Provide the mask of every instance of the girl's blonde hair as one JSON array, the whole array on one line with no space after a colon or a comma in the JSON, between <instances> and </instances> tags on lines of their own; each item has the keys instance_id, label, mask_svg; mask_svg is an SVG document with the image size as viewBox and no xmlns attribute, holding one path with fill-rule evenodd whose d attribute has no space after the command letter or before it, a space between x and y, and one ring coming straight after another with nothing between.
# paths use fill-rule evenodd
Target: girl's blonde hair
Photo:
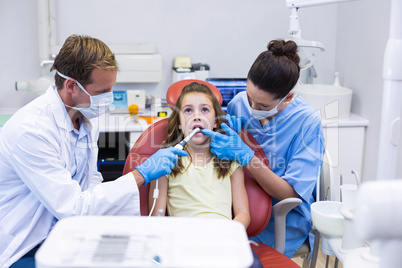
<instances>
[{"instance_id":1,"label":"girl's blonde hair","mask_svg":"<svg viewBox=\"0 0 402 268\"><path fill-rule=\"evenodd\" d=\"M217 127L212 130L220 133L224 133L221 127L221 123L225 123L226 121L224 117L224 114L219 103L217 99L210 89L207 85L196 82L192 82L184 87L177 101L175 106L169 119L168 126L168 135L164 143L164 147L168 147L173 146L182 140L184 136L183 132L179 129L180 121L180 110L181 112L183 98L190 93L200 93L204 94L209 98L212 103L215 114L215 119ZM217 157L214 157L214 166L217 171L219 179L226 176L229 171L231 165L231 161L218 159ZM171 173L174 176L185 171L189 167L184 167L180 155L179 159Z\"/></svg>"}]
</instances>

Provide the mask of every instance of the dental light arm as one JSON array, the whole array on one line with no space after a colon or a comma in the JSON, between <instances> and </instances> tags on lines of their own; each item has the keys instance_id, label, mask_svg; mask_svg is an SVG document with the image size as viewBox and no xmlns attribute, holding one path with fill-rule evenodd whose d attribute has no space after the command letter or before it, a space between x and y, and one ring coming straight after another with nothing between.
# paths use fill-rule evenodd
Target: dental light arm
<instances>
[{"instance_id":1,"label":"dental light arm","mask_svg":"<svg viewBox=\"0 0 402 268\"><path fill-rule=\"evenodd\" d=\"M291 1L287 0L287 6L292 9L291 11L289 32L292 37L293 41L295 41L299 47L303 47L318 48L323 52L325 51L324 46L321 42L305 40L301 38L301 32L298 13L299 6L295 6L294 4L289 4L289 2L296 2L295 0L291 0Z\"/></svg>"},{"instance_id":2,"label":"dental light arm","mask_svg":"<svg viewBox=\"0 0 402 268\"><path fill-rule=\"evenodd\" d=\"M290 27L289 32L295 40L296 39L299 46L308 47L316 47L321 49L321 51L324 51L324 48L321 42L302 40L301 37L301 32L299 23L298 10L301 7L308 7L322 5L337 3L344 2L355 1L357 0L286 0L287 7L292 9L290 19Z\"/></svg>"},{"instance_id":3,"label":"dental light arm","mask_svg":"<svg viewBox=\"0 0 402 268\"><path fill-rule=\"evenodd\" d=\"M298 50L300 58L301 58L300 63L301 70L309 68L313 68L317 60L313 53L304 49L305 48L318 48L323 52L325 51L324 46L321 42L306 40L302 39L301 35L301 31L299 22L298 9L301 7L308 7L329 4L338 3L342 2L355 1L356 0L286 0L286 4L288 8L291 8L290 25L289 32L291 36L291 40L295 42L298 46Z\"/></svg>"},{"instance_id":4,"label":"dental light arm","mask_svg":"<svg viewBox=\"0 0 402 268\"><path fill-rule=\"evenodd\" d=\"M337 3L353 1L356 1L354 0L286 0L286 4L288 8L293 8L308 7L322 5Z\"/></svg>"}]
</instances>

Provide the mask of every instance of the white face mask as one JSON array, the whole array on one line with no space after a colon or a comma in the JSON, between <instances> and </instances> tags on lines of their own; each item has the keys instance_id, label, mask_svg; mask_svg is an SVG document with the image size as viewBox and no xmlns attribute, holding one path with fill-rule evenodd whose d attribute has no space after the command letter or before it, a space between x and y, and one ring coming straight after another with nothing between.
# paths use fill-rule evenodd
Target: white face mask
<instances>
[{"instance_id":1,"label":"white face mask","mask_svg":"<svg viewBox=\"0 0 402 268\"><path fill-rule=\"evenodd\" d=\"M249 111L251 115L252 116L256 119L259 120L270 117L278 113L278 107L286 98L289 94L287 94L274 108L268 111L260 110L256 110L252 109L249 103L250 102L247 102L249 106Z\"/></svg>"},{"instance_id":2,"label":"white face mask","mask_svg":"<svg viewBox=\"0 0 402 268\"><path fill-rule=\"evenodd\" d=\"M90 106L88 107L72 107L65 104L68 107L79 111L88 119L92 119L101 115L107 111L112 103L113 103L113 94L112 92L108 92L101 94L93 96L91 96L79 82L73 78L64 75L57 71L57 74L66 79L70 78L75 80L77 84L80 88L82 90L90 97Z\"/></svg>"}]
</instances>

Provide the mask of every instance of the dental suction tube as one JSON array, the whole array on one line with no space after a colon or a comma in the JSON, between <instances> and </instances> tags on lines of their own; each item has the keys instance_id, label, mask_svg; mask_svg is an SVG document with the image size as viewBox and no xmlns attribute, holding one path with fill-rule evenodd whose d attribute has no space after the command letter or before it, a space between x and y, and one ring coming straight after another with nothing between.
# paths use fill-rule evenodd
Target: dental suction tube
<instances>
[{"instance_id":1,"label":"dental suction tube","mask_svg":"<svg viewBox=\"0 0 402 268\"><path fill-rule=\"evenodd\" d=\"M176 148L183 150L184 146L190 141L195 134L201 131L202 130L198 127L196 128L186 137L180 142L176 145L173 147Z\"/></svg>"}]
</instances>

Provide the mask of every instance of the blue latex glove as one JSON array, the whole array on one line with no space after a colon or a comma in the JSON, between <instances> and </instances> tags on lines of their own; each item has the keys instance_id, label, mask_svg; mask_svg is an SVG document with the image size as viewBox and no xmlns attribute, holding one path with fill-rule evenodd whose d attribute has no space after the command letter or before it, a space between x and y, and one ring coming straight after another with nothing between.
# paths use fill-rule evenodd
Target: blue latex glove
<instances>
[{"instance_id":1,"label":"blue latex glove","mask_svg":"<svg viewBox=\"0 0 402 268\"><path fill-rule=\"evenodd\" d=\"M242 166L247 165L251 160L255 152L248 146L244 143L238 134L224 123L221 124L222 129L229 135L226 135L206 129L202 129L202 133L212 138L210 144L211 148L211 152L216 155L219 159L234 160L238 161Z\"/></svg>"},{"instance_id":2,"label":"blue latex glove","mask_svg":"<svg viewBox=\"0 0 402 268\"><path fill-rule=\"evenodd\" d=\"M164 176L170 174L175 165L178 160L178 155L182 156L186 156L189 154L185 151L177 148L169 147L170 148L159 149L156 153L152 155L142 164L135 167L145 179L145 186L149 182Z\"/></svg>"},{"instance_id":3,"label":"blue latex glove","mask_svg":"<svg viewBox=\"0 0 402 268\"><path fill-rule=\"evenodd\" d=\"M246 121L247 120L243 117L237 117L233 115L232 116L228 114L226 115L226 119L228 126L234 130L238 133L242 132L241 131L241 128L245 125Z\"/></svg>"}]
</instances>

